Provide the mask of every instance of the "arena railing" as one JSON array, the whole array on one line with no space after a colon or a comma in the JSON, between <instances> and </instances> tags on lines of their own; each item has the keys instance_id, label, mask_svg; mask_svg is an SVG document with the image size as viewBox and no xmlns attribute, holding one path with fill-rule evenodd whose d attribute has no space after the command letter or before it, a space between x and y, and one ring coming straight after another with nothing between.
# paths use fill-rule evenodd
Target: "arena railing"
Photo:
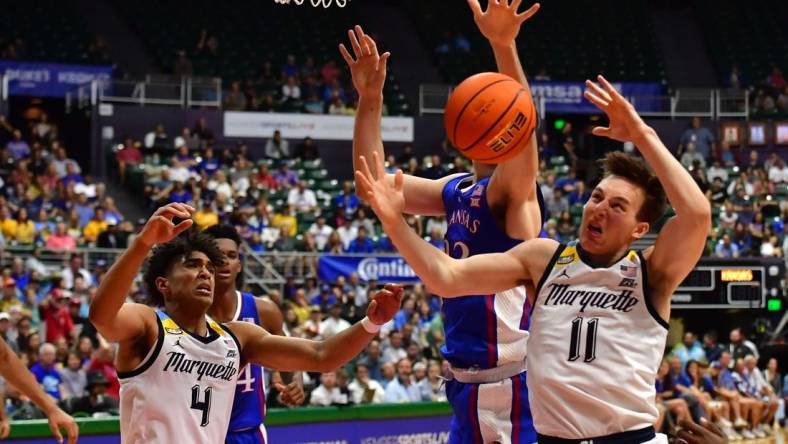
<instances>
[{"instance_id":1,"label":"arena railing","mask_svg":"<svg viewBox=\"0 0 788 444\"><path fill-rule=\"evenodd\" d=\"M129 104L144 106L150 105L177 106L182 108L199 107L207 107L220 108L222 103L222 83L220 78L210 78L188 77L178 78L171 76L149 75L143 80L120 80L94 81L74 88L66 93L66 106L67 112L76 109L83 109L88 105L95 106L100 103Z\"/></svg>"},{"instance_id":2,"label":"arena railing","mask_svg":"<svg viewBox=\"0 0 788 444\"><path fill-rule=\"evenodd\" d=\"M627 97L642 116L652 117L678 118L695 116L716 119L723 117L735 117L748 118L749 100L746 91L727 89L723 90L707 88L693 89L681 88L673 91L669 94L651 95L631 95ZM448 99L454 87L450 85L434 84L422 84L419 90L419 115L434 114L442 114ZM541 95L535 95L534 100L540 115L545 115L545 111L549 111L550 104L548 99Z\"/></svg>"}]
</instances>

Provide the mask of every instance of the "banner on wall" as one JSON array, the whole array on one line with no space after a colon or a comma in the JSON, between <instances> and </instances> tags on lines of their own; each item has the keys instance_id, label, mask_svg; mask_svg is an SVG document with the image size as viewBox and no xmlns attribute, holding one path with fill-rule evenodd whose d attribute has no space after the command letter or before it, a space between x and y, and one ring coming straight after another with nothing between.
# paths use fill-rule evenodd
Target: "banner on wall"
<instances>
[{"instance_id":1,"label":"banner on wall","mask_svg":"<svg viewBox=\"0 0 788 444\"><path fill-rule=\"evenodd\" d=\"M373 279L380 281L399 283L414 283L420 281L415 273L401 256L363 256L341 255L320 255L318 263L318 274L321 281L335 282L338 276L348 276L353 272L358 273L361 280L366 281Z\"/></svg>"},{"instance_id":2,"label":"banner on wall","mask_svg":"<svg viewBox=\"0 0 788 444\"><path fill-rule=\"evenodd\" d=\"M8 78L9 95L15 95L45 97L64 97L68 91L77 86L85 84L95 80L110 80L112 76L112 68L108 66L101 66L66 64L29 62L5 61L0 60L0 74Z\"/></svg>"},{"instance_id":3,"label":"banner on wall","mask_svg":"<svg viewBox=\"0 0 788 444\"><path fill-rule=\"evenodd\" d=\"M398 444L402 443L415 444L447 444L450 427L450 416L440 417L402 418L391 420L380 420L348 421L310 424L306 428L304 424L267 427L269 442L275 443L298 444Z\"/></svg>"},{"instance_id":4,"label":"banner on wall","mask_svg":"<svg viewBox=\"0 0 788 444\"><path fill-rule=\"evenodd\" d=\"M353 137L354 116L346 116L245 112L224 112L224 137L251 138L270 138L275 130L279 130L283 138L290 139L301 139L307 137L324 140L340 140L351 141ZM386 142L412 142L414 138L414 119L410 117L383 117L381 125L382 140Z\"/></svg>"},{"instance_id":5,"label":"banner on wall","mask_svg":"<svg viewBox=\"0 0 788 444\"><path fill-rule=\"evenodd\" d=\"M545 111L552 113L580 113L585 114L602 112L582 96L586 86L583 82L545 81L533 81L529 83L532 93L536 97L542 96L545 101ZM623 95L635 103L636 108L641 112L646 111L650 112L665 111L660 109L664 102L659 98L663 93L661 84L654 82L647 83L629 82L612 82L613 86Z\"/></svg>"}]
</instances>

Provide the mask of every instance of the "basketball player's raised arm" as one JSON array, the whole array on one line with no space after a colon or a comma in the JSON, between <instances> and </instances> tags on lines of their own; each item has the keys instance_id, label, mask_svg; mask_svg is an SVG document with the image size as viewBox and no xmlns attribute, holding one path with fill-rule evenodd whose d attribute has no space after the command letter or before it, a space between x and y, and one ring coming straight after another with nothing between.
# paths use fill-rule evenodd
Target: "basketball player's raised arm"
<instances>
[{"instance_id":1,"label":"basketball player's raised arm","mask_svg":"<svg viewBox=\"0 0 788 444\"><path fill-rule=\"evenodd\" d=\"M129 290L147 255L155 244L169 241L191 226L193 222L191 216L195 210L186 204L171 203L160 208L153 214L132 244L118 259L112 266L100 284L95 298L90 306L89 319L103 337L111 342L120 342L139 337L155 325L151 308L140 304L125 303ZM176 225L172 221L176 218L185 219Z\"/></svg>"},{"instance_id":2,"label":"basketball player's raised arm","mask_svg":"<svg viewBox=\"0 0 788 444\"><path fill-rule=\"evenodd\" d=\"M655 307L666 320L669 316L671 294L693 268L702 254L711 219L710 203L690 175L663 144L653 129L644 123L631 104L613 88L607 80L599 76L602 89L591 81L586 81L585 97L606 113L610 121L609 126L593 128L593 134L621 141L632 141L654 171L676 213L663 227L654 246L643 253L648 261L648 270L654 296ZM677 246L682 249L677 255Z\"/></svg>"},{"instance_id":3,"label":"basketball player's raised arm","mask_svg":"<svg viewBox=\"0 0 788 444\"><path fill-rule=\"evenodd\" d=\"M535 135L526 140L527 146L512 158L498 165L490 180L488 198L492 206L502 203L506 210L506 231L509 236L520 239L526 239L537 237L542 227L541 213L536 192L536 178L538 171L538 151ZM519 58L516 42L516 38L523 23L534 15L540 9L540 4L536 3L521 13L517 12L522 0L514 0L510 5L508 1L496 2L489 2L486 11L482 10L478 0L468 0L475 21L480 31L488 40L493 50L499 72L509 76L521 83L526 94L532 94Z\"/></svg>"},{"instance_id":4,"label":"basketball player's raised arm","mask_svg":"<svg viewBox=\"0 0 788 444\"><path fill-rule=\"evenodd\" d=\"M371 340L377 337L380 327L393 318L399 309L403 294L402 287L390 284L373 296L367 310L367 318L325 340L318 341L272 335L256 325L243 322L233 322L228 325L240 342L244 362L251 362L272 369L283 371L309 371L326 372L333 371L345 364L364 350Z\"/></svg>"},{"instance_id":5,"label":"basketball player's raised arm","mask_svg":"<svg viewBox=\"0 0 788 444\"><path fill-rule=\"evenodd\" d=\"M383 100L383 89L385 81L387 63L390 53L379 54L375 41L370 36L365 34L359 25L352 30L347 31L353 56L343 44L339 44L339 49L351 72L353 84L359 96L358 108L355 116L353 141L352 145L354 170L359 170L361 166L361 156L371 160L373 153L377 153L381 159L385 158L384 148L381 135L381 127ZM442 189L451 176L437 180L431 180L408 175L405 179L406 212L410 214L431 215L441 215L445 213L442 197ZM360 199L366 200L366 190L360 189L357 183L357 193ZM393 175L383 173L389 180L393 180Z\"/></svg>"},{"instance_id":6,"label":"basketball player's raised arm","mask_svg":"<svg viewBox=\"0 0 788 444\"><path fill-rule=\"evenodd\" d=\"M373 178L372 173L363 164L364 171L356 171L356 180L366 187L370 204L380 219L384 229L399 252L427 286L438 295L448 298L474 294L494 293L518 286L533 280L531 276L540 276L538 264L543 263L541 270L543 271L551 255L555 252L556 242L548 239L534 239L525 242L504 253L476 255L457 261L419 237L407 224L401 215L404 202L402 190L402 172L398 171L393 185L387 181ZM383 170L383 165L377 154L373 154L373 162L378 170Z\"/></svg>"},{"instance_id":7,"label":"basketball player's raised arm","mask_svg":"<svg viewBox=\"0 0 788 444\"><path fill-rule=\"evenodd\" d=\"M43 411L48 418L50 428L59 442L64 442L59 428L66 428L69 444L76 443L78 435L78 428L74 419L58 408L53 398L46 393L36 379L8 346L4 340L0 337L0 375L11 385L26 396ZM6 437L0 435L0 440Z\"/></svg>"}]
</instances>

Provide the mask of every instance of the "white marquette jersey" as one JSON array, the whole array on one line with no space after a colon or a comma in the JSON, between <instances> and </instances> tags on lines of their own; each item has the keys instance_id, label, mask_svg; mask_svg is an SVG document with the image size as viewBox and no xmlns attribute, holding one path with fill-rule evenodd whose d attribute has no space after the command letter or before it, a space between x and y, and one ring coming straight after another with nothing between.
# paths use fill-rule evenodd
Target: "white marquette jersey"
<instances>
[{"instance_id":1,"label":"white marquette jersey","mask_svg":"<svg viewBox=\"0 0 788 444\"><path fill-rule=\"evenodd\" d=\"M640 252L630 251L621 259L609 267L595 267L577 243L559 246L537 287L537 298L534 304L529 343L528 383L530 404L537 432L547 436L570 439L585 439L651 427L659 415L655 406L655 379L665 346L668 324L659 317L648 298L646 262Z\"/></svg>"},{"instance_id":2,"label":"white marquette jersey","mask_svg":"<svg viewBox=\"0 0 788 444\"><path fill-rule=\"evenodd\" d=\"M202 338L182 329L162 311L157 311L159 334L155 345L148 355L134 371L118 374L120 381L120 418L122 443L223 443L227 432L240 364L240 346L233 334L215 322L207 320L209 336Z\"/></svg>"}]
</instances>

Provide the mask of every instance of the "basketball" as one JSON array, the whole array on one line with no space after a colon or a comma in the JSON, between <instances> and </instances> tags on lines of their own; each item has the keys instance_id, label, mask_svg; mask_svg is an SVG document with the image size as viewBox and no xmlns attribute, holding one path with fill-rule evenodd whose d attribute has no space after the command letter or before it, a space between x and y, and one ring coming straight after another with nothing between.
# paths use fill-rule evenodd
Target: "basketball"
<instances>
[{"instance_id":1,"label":"basketball","mask_svg":"<svg viewBox=\"0 0 788 444\"><path fill-rule=\"evenodd\" d=\"M486 163L495 164L505 161L520 152L534 132L536 126L537 116L535 106L531 97L519 82L503 74L487 72L474 75L466 79L452 92L445 107L444 122L447 135L453 146L465 156L475 161Z\"/></svg>"}]
</instances>

